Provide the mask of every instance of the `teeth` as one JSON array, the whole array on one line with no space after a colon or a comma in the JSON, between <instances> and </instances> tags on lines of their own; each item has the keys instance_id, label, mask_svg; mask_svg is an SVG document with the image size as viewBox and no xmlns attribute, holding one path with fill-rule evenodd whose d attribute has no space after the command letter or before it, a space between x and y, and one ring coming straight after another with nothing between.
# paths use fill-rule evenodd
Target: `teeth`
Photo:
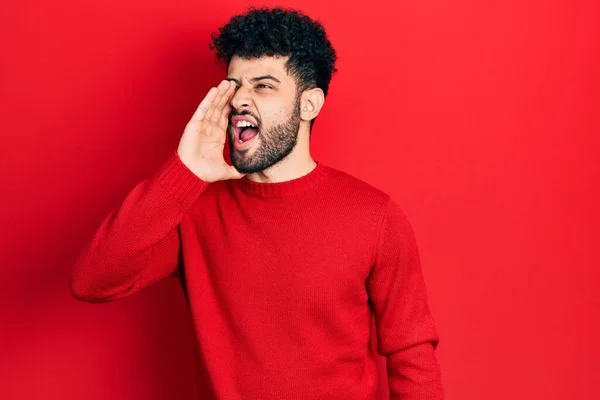
<instances>
[{"instance_id":1,"label":"teeth","mask_svg":"<svg viewBox=\"0 0 600 400\"><path fill-rule=\"evenodd\" d=\"M238 121L236 125L236 127L255 127L254 125L247 121Z\"/></svg>"}]
</instances>

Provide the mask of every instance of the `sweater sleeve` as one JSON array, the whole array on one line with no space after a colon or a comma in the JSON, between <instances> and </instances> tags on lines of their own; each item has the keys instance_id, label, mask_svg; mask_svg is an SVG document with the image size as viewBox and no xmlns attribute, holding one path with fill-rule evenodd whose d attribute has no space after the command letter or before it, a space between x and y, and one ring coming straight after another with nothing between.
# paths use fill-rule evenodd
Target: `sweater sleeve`
<instances>
[{"instance_id":1,"label":"sweater sleeve","mask_svg":"<svg viewBox=\"0 0 600 400\"><path fill-rule=\"evenodd\" d=\"M378 352L387 358L388 383L391 400L442 400L443 396L440 368L435 353L439 339L429 307L425 283L421 267L419 254L411 224L397 205L390 199L381 226L375 262L367 281L367 287L374 312L377 334Z\"/></svg>"},{"instance_id":2,"label":"sweater sleeve","mask_svg":"<svg viewBox=\"0 0 600 400\"><path fill-rule=\"evenodd\" d=\"M152 284L175 275L178 269L180 252L180 242L178 225L184 216L208 185L185 166L175 151L152 176L136 185L127 195L122 202L109 213L102 222L91 239L78 256L71 275L70 286L72 295L79 300L94 303L113 301L131 295Z\"/></svg>"}]
</instances>

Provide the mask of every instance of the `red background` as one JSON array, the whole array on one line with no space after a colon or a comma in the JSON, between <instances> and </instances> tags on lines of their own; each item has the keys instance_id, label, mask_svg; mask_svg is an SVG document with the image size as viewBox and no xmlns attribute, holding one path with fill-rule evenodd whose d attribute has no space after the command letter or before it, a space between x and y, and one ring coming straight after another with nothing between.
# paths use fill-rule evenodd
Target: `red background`
<instances>
[{"instance_id":1,"label":"red background","mask_svg":"<svg viewBox=\"0 0 600 400\"><path fill-rule=\"evenodd\" d=\"M503 399L599 399L600 348L598 248L600 61L600 4L595 0L497 1L455 0L372 1L355 6L309 0L285 4L299 7L323 21L339 53L339 69L312 138L315 157L393 194L415 225L433 310L441 337L439 355L448 400ZM2 228L0 299L0 399L189 399L192 375L192 330L177 281L164 282L120 302L92 306L70 298L67 281L75 256L111 208L140 180L152 173L176 147L185 124L208 89L224 76L208 48L209 34L235 12L243 11L245 2L139 1L86 2L33 0L8 3L1 15L2 57L0 65L2 144L0 148L1 192L0 224Z\"/></svg>"}]
</instances>

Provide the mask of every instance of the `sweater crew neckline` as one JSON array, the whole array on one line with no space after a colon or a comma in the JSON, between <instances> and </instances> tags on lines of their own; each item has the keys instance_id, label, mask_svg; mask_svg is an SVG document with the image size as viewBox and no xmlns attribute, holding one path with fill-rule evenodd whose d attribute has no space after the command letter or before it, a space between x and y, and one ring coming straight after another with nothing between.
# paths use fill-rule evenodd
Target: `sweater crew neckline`
<instances>
[{"instance_id":1,"label":"sweater crew neckline","mask_svg":"<svg viewBox=\"0 0 600 400\"><path fill-rule=\"evenodd\" d=\"M297 194L309 189L324 179L327 174L325 165L316 160L316 165L311 171L304 175L290 180L272 183L268 182L259 182L251 180L246 176L239 180L239 186L242 191L252 196L265 197L283 197Z\"/></svg>"}]
</instances>

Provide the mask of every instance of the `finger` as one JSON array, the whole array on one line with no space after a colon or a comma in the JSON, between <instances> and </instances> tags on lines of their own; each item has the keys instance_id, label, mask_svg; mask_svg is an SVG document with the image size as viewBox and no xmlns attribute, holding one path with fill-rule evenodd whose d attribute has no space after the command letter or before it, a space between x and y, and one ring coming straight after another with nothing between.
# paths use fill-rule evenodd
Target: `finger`
<instances>
[{"instance_id":1,"label":"finger","mask_svg":"<svg viewBox=\"0 0 600 400\"><path fill-rule=\"evenodd\" d=\"M219 127L223 129L223 130L227 130L227 129L229 122L229 116L233 107L229 104L226 104L224 108L222 109L220 118L218 122Z\"/></svg>"},{"instance_id":2,"label":"finger","mask_svg":"<svg viewBox=\"0 0 600 400\"><path fill-rule=\"evenodd\" d=\"M201 102L194 113L191 119L197 121L199 121L205 118L207 112L210 108L217 94L217 88L213 87L209 91L205 97Z\"/></svg>"},{"instance_id":3,"label":"finger","mask_svg":"<svg viewBox=\"0 0 600 400\"><path fill-rule=\"evenodd\" d=\"M219 119L218 124L222 129L226 131L228 127L229 121L229 117L234 107L231 104L231 97L235 94L237 86L236 86L235 82L231 82L231 85L224 97L225 103L221 110L221 114Z\"/></svg>"},{"instance_id":4,"label":"finger","mask_svg":"<svg viewBox=\"0 0 600 400\"><path fill-rule=\"evenodd\" d=\"M206 112L205 119L211 119L215 113L219 113L221 109L217 109L218 104L220 104L221 100L227 89L229 85L229 81L223 79L217 87L217 93L210 107ZM217 119L218 122L218 116Z\"/></svg>"},{"instance_id":5,"label":"finger","mask_svg":"<svg viewBox=\"0 0 600 400\"><path fill-rule=\"evenodd\" d=\"M235 90L236 86L234 82L227 81L227 85L225 91L223 95L215 104L215 109L210 119L217 124L221 119L223 111L227 105L229 105L230 100Z\"/></svg>"},{"instance_id":6,"label":"finger","mask_svg":"<svg viewBox=\"0 0 600 400\"><path fill-rule=\"evenodd\" d=\"M221 118L221 114L223 109L229 102L229 98L230 98L235 87L234 83L225 79L219 86L219 92L217 97L213 103L213 107L208 117L213 122L218 123ZM233 83L233 88L231 87Z\"/></svg>"}]
</instances>

